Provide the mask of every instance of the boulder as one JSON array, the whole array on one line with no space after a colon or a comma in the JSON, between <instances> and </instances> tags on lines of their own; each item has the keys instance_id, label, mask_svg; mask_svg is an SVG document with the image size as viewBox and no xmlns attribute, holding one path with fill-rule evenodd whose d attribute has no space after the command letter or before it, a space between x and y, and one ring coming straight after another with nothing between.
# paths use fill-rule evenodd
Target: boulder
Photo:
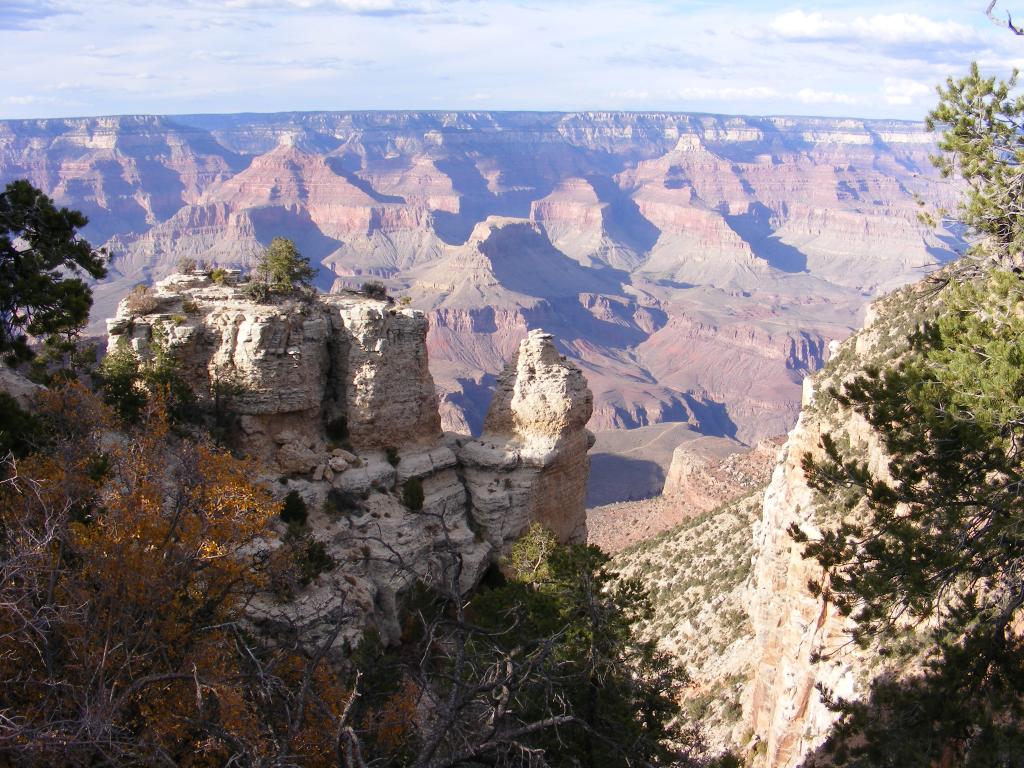
<instances>
[{"instance_id":1,"label":"boulder","mask_svg":"<svg viewBox=\"0 0 1024 768\"><path fill-rule=\"evenodd\" d=\"M293 442L281 446L278 450L276 456L276 463L280 470L286 473L302 474L310 472L318 466L321 458L313 451L300 443Z\"/></svg>"}]
</instances>

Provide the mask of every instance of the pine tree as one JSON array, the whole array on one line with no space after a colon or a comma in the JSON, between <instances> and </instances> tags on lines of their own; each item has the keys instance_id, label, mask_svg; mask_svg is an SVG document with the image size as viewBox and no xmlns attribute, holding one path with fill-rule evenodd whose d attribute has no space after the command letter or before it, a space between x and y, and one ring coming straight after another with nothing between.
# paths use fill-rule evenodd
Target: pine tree
<instances>
[{"instance_id":1,"label":"pine tree","mask_svg":"<svg viewBox=\"0 0 1024 768\"><path fill-rule=\"evenodd\" d=\"M883 654L898 646L911 627L925 640L920 672L876 679L866 700L830 702L842 715L827 745L832 763L862 766L1016 766L1024 764L1024 636L1024 495L1024 282L1018 273L1024 248L1024 222L1021 217L1024 98L1011 98L1017 73L1007 82L981 77L975 65L968 76L939 89L941 102L929 117L929 126L946 128L940 146L947 154L936 162L945 175L961 175L969 185L958 215L978 239L969 258L947 270L941 281L940 314L911 337L909 351L887 368L870 368L827 396L870 423L888 458L886 472L874 471L831 436L823 436L824 459L804 456L804 470L821 500L843 511L841 523L812 538L794 526L791 533L824 569L824 579L813 587L855 622L854 640Z\"/></svg>"},{"instance_id":2,"label":"pine tree","mask_svg":"<svg viewBox=\"0 0 1024 768\"><path fill-rule=\"evenodd\" d=\"M55 207L50 199L26 180L18 180L8 184L0 196L0 356L13 363L25 361L34 356L30 346L31 339L52 340L76 335L87 321L92 302L91 290L81 276L99 279L106 275L103 253L95 250L77 232L88 223L86 217L76 211Z\"/></svg>"},{"instance_id":3,"label":"pine tree","mask_svg":"<svg viewBox=\"0 0 1024 768\"><path fill-rule=\"evenodd\" d=\"M258 279L269 287L270 292L289 293L297 289L310 286L317 273L306 257L302 256L292 240L280 237L275 237L259 259L255 270Z\"/></svg>"},{"instance_id":4,"label":"pine tree","mask_svg":"<svg viewBox=\"0 0 1024 768\"><path fill-rule=\"evenodd\" d=\"M967 76L960 79L948 78L946 86L938 89L940 103L927 117L926 122L930 130L943 130L938 147L945 153L932 159L945 177L958 177L967 183L967 189L955 217L975 235L981 237L980 249L1004 264L1021 267L1024 247L1024 219L1021 215L1024 204L1024 134L1021 129L1024 118L1024 96L1013 96L1017 83L1017 70L1006 80L982 76L975 62Z\"/></svg>"}]
</instances>

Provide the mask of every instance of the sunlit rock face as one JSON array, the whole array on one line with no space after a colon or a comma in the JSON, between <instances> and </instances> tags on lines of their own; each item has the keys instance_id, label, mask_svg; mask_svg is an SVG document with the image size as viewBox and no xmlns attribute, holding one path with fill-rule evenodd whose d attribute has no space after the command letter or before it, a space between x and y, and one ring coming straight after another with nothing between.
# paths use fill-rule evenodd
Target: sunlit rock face
<instances>
[{"instance_id":1,"label":"sunlit rock face","mask_svg":"<svg viewBox=\"0 0 1024 768\"><path fill-rule=\"evenodd\" d=\"M311 452L326 446L326 425L337 421L355 451L438 442L441 432L435 388L428 366L425 340L427 324L423 313L356 295L319 295L310 299L287 298L270 304L255 303L236 285L217 285L207 275L175 275L159 283L153 293L157 307L141 317L132 313L130 299L121 303L117 316L108 323L109 351L126 342L142 354L150 354L154 337L166 339L190 384L199 395L209 397L219 388L230 388L228 407L240 417L242 450L267 462L279 457L285 471L296 471L302 455L313 461Z\"/></svg>"},{"instance_id":2,"label":"sunlit rock face","mask_svg":"<svg viewBox=\"0 0 1024 768\"><path fill-rule=\"evenodd\" d=\"M593 398L581 371L558 353L550 334L532 330L522 342L517 353L499 377L495 396L487 415L481 439L466 442L461 449L475 519L482 524L490 541L502 548L523 533L532 521L540 522L563 541L582 542L586 540L585 500L589 461L587 453L594 440L585 427L593 408Z\"/></svg>"},{"instance_id":3,"label":"sunlit rock face","mask_svg":"<svg viewBox=\"0 0 1024 768\"><path fill-rule=\"evenodd\" d=\"M761 518L754 537L752 573L747 585L745 606L754 630L750 651L754 670L744 698L744 718L755 748L754 765L760 768L796 768L822 745L838 715L826 702L826 695L853 700L865 695L873 678L886 675L900 676L911 672L921 659L888 659L871 648L863 649L851 639L852 621L809 589L809 583L822 581L823 575L818 562L804 558L802 547L789 532L795 524L813 540L851 514L841 502L813 491L803 468L806 455L823 460L822 436L827 434L868 466L874 477L887 478L888 458L877 434L860 414L839 406L831 393L871 366L892 365L907 349L909 332L937 309L941 296L926 280L893 293L872 304L861 330L838 346L834 360L820 373L805 381L802 412L796 425L790 432L764 496ZM931 630L924 626L918 630L923 637Z\"/></svg>"},{"instance_id":4,"label":"sunlit rock face","mask_svg":"<svg viewBox=\"0 0 1024 768\"><path fill-rule=\"evenodd\" d=\"M0 182L25 176L62 204L81 209L91 218L85 236L112 251L110 278L96 288L95 319L107 317L130 286L168 276L183 256L241 268L275 235L290 237L320 269L319 287L358 286L367 279L383 279L394 294L407 294L427 318L431 373L440 393L443 429L480 434L496 378L530 329L553 332L560 351L585 370L596 397L589 427L597 431L683 421L704 432L754 443L792 428L799 409L800 381L823 363L828 343L858 327L863 306L875 294L912 280L947 257L956 239L919 223L915 197L948 206L958 193L954 185L937 184L928 157L934 142L919 123L841 119L729 117L654 113L322 112L258 116L119 117L0 122Z\"/></svg>"},{"instance_id":5,"label":"sunlit rock face","mask_svg":"<svg viewBox=\"0 0 1024 768\"><path fill-rule=\"evenodd\" d=\"M292 605L298 616L332 589L349 595L360 608L344 638L350 641L371 625L387 640L398 639L401 596L417 580L449 589L456 561L459 588L468 591L534 521L545 525L563 542L586 540L585 503L591 436L585 426L594 400L581 371L559 354L549 333L531 331L507 366L488 418L489 429L481 440L442 431L437 398L428 363L425 314L351 292L275 299L265 304L249 299L237 273L216 284L207 273L172 275L156 284L141 308L131 297L121 302L116 316L108 321L108 352L126 347L145 359L164 349L208 413L219 408L222 422L233 425L227 438L238 451L255 460L261 478L278 494L297 489L312 510L309 529L337 562L357 562L361 565L324 576Z\"/></svg>"}]
</instances>

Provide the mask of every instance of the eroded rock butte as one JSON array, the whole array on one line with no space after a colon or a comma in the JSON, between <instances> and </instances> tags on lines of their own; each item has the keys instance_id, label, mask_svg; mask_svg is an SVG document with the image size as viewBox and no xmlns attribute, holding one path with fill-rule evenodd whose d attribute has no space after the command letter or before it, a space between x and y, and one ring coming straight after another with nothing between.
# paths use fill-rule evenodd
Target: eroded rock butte
<instances>
[{"instance_id":1,"label":"eroded rock butte","mask_svg":"<svg viewBox=\"0 0 1024 768\"><path fill-rule=\"evenodd\" d=\"M340 640L352 641L370 625L387 641L399 637L398 613L401 593L417 580L436 585L449 582L456 566L461 590L473 588L488 567L536 520L551 528L562 542L586 540L585 494L592 437L585 427L594 402L581 371L559 354L551 335L538 330L528 334L501 375L481 439L442 432L437 399L427 360L425 314L353 293L286 298L263 304L248 299L235 272L217 284L206 274L173 275L155 285L144 313L133 312L131 299L122 300L115 318L107 321L110 352L126 345L144 359L163 345L177 362L178 372L208 409L234 419L238 448L265 469L262 479L280 495L296 489L310 508L309 529L335 561L361 564L320 575L292 604L297 616L312 612L330 596L349 593L348 605L361 606L358 618ZM422 509L412 509L403 491L411 484L423 488Z\"/></svg>"}]
</instances>

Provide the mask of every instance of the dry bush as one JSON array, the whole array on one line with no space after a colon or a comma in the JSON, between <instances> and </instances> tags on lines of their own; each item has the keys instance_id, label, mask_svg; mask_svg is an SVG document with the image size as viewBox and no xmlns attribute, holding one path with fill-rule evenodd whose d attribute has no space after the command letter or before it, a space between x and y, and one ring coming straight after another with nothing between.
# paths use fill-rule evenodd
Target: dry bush
<instances>
[{"instance_id":1,"label":"dry bush","mask_svg":"<svg viewBox=\"0 0 1024 768\"><path fill-rule=\"evenodd\" d=\"M253 635L245 606L267 587L266 560L261 543L278 508L266 491L250 483L253 468L208 444L175 440L169 431L166 410L158 400L148 408L137 432L114 434L112 413L83 387L75 385L45 394L40 415L52 435L48 452L7 464L0 482L0 765L333 765L337 725L347 695L337 675L324 662L328 645L303 647L299 630L289 633L289 641L271 645Z\"/></svg>"},{"instance_id":2,"label":"dry bush","mask_svg":"<svg viewBox=\"0 0 1024 768\"><path fill-rule=\"evenodd\" d=\"M160 306L160 302L150 287L144 284L139 284L132 288L125 298L125 307L132 316L140 316L150 314L156 312Z\"/></svg>"}]
</instances>

